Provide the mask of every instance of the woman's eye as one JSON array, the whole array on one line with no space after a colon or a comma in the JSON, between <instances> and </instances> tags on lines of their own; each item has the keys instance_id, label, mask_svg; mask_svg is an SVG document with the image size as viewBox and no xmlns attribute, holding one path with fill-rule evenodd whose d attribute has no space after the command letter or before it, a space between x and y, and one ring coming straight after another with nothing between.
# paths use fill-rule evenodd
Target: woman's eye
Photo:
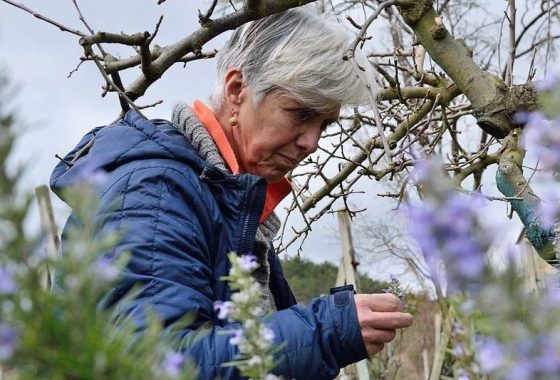
<instances>
[{"instance_id":1,"label":"woman's eye","mask_svg":"<svg viewBox=\"0 0 560 380\"><path fill-rule=\"evenodd\" d=\"M299 119L302 121L305 121L313 117L316 113L317 112L311 109L296 109L294 111Z\"/></svg>"}]
</instances>

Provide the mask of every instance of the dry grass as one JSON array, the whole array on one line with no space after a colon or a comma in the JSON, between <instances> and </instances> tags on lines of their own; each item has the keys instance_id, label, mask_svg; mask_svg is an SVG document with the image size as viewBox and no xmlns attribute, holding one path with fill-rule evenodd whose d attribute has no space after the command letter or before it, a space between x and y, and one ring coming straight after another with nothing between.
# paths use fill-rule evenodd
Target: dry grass
<instances>
[{"instance_id":1,"label":"dry grass","mask_svg":"<svg viewBox=\"0 0 560 380\"><path fill-rule=\"evenodd\" d=\"M437 303L424 297L418 297L413 311L414 319L413 325L402 332L399 332L393 343L386 345L385 350L372 360L372 371L375 379L384 380L424 380L423 350L426 350L428 366L431 366L433 356L435 335L434 330L434 315L439 309Z\"/></svg>"}]
</instances>

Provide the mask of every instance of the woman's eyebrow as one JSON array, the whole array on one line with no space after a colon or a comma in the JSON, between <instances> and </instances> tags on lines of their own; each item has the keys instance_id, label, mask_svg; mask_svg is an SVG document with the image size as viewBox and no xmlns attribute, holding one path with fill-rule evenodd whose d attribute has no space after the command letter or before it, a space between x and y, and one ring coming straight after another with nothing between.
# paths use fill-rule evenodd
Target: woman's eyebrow
<instances>
[{"instance_id":1,"label":"woman's eyebrow","mask_svg":"<svg viewBox=\"0 0 560 380\"><path fill-rule=\"evenodd\" d=\"M310 107L299 105L291 105L286 107L287 109L295 111L310 112L316 113L317 111L314 109Z\"/></svg>"},{"instance_id":2,"label":"woman's eyebrow","mask_svg":"<svg viewBox=\"0 0 560 380\"><path fill-rule=\"evenodd\" d=\"M291 107L289 106L285 108L289 111L296 112L300 114L301 115L305 116L306 119L316 116L318 114L317 110L314 109L309 107L303 106L298 106L293 106Z\"/></svg>"}]
</instances>

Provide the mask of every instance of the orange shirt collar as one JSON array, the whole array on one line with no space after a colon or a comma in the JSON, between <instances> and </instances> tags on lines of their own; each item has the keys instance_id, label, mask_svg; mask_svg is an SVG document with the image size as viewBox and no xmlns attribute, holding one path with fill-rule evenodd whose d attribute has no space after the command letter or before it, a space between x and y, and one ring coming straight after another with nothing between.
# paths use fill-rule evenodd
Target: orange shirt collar
<instances>
[{"instance_id":1,"label":"orange shirt collar","mask_svg":"<svg viewBox=\"0 0 560 380\"><path fill-rule=\"evenodd\" d=\"M194 113L199 119L207 130L215 143L226 164L233 174L240 174L239 165L234 152L222 128L211 109L206 106L202 101L196 100L193 105L192 109ZM290 182L285 177L277 183L267 184L267 191L264 208L259 221L262 222L270 216L279 203L283 199L291 192L292 188Z\"/></svg>"}]
</instances>

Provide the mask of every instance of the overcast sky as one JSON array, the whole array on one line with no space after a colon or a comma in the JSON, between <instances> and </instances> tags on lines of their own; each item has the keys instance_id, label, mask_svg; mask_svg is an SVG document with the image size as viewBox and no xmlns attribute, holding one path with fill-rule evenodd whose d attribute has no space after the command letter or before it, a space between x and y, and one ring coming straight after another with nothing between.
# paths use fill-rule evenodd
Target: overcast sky
<instances>
[{"instance_id":1,"label":"overcast sky","mask_svg":"<svg viewBox=\"0 0 560 380\"><path fill-rule=\"evenodd\" d=\"M102 77L92 63L86 63L68 80L67 75L77 66L82 52L76 36L62 32L56 28L4 3L0 3L0 65L11 81L19 90L13 102L25 127L21 134L12 164L26 163L28 167L24 185L27 190L48 182L51 170L57 162L54 154L65 155L79 141L80 137L94 127L112 122L119 113L119 104L113 94L101 99ZM162 45L171 44L198 28L198 9L206 10L208 0L168 1L158 6L156 0L98 0L81 3L82 10L90 25L96 30L131 33L153 30L160 15L164 13L164 20L155 43ZM145 104L164 99L164 104L144 112L148 117L169 118L173 104L179 101L191 103L196 98L207 100L213 87L214 61L199 61L188 64L186 69L179 65L166 73L138 103ZM327 216L324 221L316 226L304 246L303 256L317 261L328 260L338 263L341 249L335 238L337 225L334 216ZM26 0L25 4L36 11L69 27L85 31L77 16L71 0L63 1ZM378 198L368 197L364 202L376 220L391 219L390 205ZM61 202L54 202L60 227L68 212ZM222 35L203 49L219 48L225 39ZM367 269L370 273L382 271L386 277L392 270L377 268L373 265ZM122 78L126 81L133 78L138 69L134 69ZM495 206L504 221L505 205ZM121 57L132 55L133 51L121 50ZM371 193L377 193L377 188L368 188ZM517 228L510 225L510 233ZM37 227L36 219L30 223Z\"/></svg>"}]
</instances>

